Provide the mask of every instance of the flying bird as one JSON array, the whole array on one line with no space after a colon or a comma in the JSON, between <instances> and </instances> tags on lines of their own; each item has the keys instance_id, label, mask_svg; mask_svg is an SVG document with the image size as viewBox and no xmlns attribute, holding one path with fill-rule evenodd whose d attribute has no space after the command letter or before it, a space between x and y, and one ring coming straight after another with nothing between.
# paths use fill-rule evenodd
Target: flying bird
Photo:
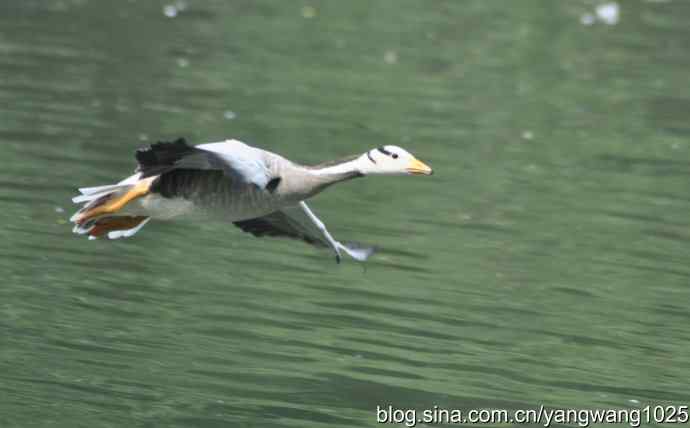
<instances>
[{"instance_id":1,"label":"flying bird","mask_svg":"<svg viewBox=\"0 0 690 428\"><path fill-rule=\"evenodd\" d=\"M334 239L321 221L304 202L333 184L368 175L432 175L431 168L400 147L387 145L370 150L363 154L313 166L306 166L291 161L277 154L234 140L191 146L181 138L171 142L159 142L135 151L138 165L134 174L113 185L79 188L81 194L72 199L75 204L84 204L70 219L75 225L73 231L93 239L103 237L115 239L133 236L151 219L168 219L180 216L194 215L202 221L220 220L231 222L244 231L258 237L267 236L287 237L301 240L314 246L328 248L333 251L339 263L342 251L357 260L364 261L372 254L373 249L352 244L344 244Z\"/></svg>"}]
</instances>

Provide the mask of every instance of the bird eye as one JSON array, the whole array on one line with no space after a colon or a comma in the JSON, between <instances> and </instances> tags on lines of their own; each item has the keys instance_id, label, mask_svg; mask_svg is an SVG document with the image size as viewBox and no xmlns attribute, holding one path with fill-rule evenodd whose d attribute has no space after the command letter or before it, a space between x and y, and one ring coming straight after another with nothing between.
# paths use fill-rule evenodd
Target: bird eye
<instances>
[{"instance_id":1,"label":"bird eye","mask_svg":"<svg viewBox=\"0 0 690 428\"><path fill-rule=\"evenodd\" d=\"M392 156L395 160L396 159L398 158L398 154L393 153Z\"/></svg>"}]
</instances>

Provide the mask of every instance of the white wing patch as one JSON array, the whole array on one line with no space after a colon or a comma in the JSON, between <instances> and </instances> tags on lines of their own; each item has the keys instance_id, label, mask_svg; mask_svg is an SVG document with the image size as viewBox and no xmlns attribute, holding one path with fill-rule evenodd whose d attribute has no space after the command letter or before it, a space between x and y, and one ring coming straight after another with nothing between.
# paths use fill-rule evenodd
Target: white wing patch
<instances>
[{"instance_id":1,"label":"white wing patch","mask_svg":"<svg viewBox=\"0 0 690 428\"><path fill-rule=\"evenodd\" d=\"M246 183L251 183L261 188L265 188L271 178L271 174L265 162L263 151L247 145L237 140L228 140L224 142L203 144L194 147L215 154L207 159L210 165L205 168L212 167L221 169L229 175ZM183 158L180 166L191 167L194 165L186 165ZM186 161L192 163L199 161L192 158Z\"/></svg>"},{"instance_id":2,"label":"white wing patch","mask_svg":"<svg viewBox=\"0 0 690 428\"><path fill-rule=\"evenodd\" d=\"M106 195L126 188L137 183L142 175L137 173L124 179L117 184L100 186L79 188L80 195L72 198L73 203L79 203L92 201Z\"/></svg>"}]
</instances>

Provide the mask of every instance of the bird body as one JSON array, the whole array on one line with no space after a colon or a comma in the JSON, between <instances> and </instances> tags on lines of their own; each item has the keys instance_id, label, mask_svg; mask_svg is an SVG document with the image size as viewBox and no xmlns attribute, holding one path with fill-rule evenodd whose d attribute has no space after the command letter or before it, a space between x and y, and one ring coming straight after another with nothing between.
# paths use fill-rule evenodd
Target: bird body
<instances>
[{"instance_id":1,"label":"bird body","mask_svg":"<svg viewBox=\"0 0 690 428\"><path fill-rule=\"evenodd\" d=\"M74 232L88 235L92 239L104 236L113 239L135 235L150 219L168 219L185 216L205 221L218 220L229 222L256 236L285 236L300 239L316 246L331 247L339 261L341 249L358 260L366 259L372 251L345 246L332 238L321 221L312 212L304 201L336 183L371 174L431 174L431 169L400 148L387 146L372 150L360 156L310 167L295 163L277 154L253 147L236 140L190 146L182 138L172 142L160 142L137 151L138 171L116 184L79 189L82 194L72 200L85 205L70 219L75 223Z\"/></svg>"}]
</instances>

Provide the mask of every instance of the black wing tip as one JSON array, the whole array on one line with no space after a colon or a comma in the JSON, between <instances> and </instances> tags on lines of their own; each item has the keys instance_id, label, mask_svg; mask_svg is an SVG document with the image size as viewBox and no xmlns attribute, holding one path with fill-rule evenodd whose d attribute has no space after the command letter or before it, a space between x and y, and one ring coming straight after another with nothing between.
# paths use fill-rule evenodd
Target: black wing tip
<instances>
[{"instance_id":1,"label":"black wing tip","mask_svg":"<svg viewBox=\"0 0 690 428\"><path fill-rule=\"evenodd\" d=\"M137 159L139 160L139 156L150 156L156 153L165 152L178 152L187 150L191 148L184 137L180 137L172 141L160 141L151 144L147 146L141 147L136 150Z\"/></svg>"},{"instance_id":2,"label":"black wing tip","mask_svg":"<svg viewBox=\"0 0 690 428\"><path fill-rule=\"evenodd\" d=\"M142 172L144 176L155 175L156 172L172 165L193 150L193 146L189 146L185 138L181 137L171 141L159 141L148 146L137 149L135 155L138 164L137 171Z\"/></svg>"},{"instance_id":3,"label":"black wing tip","mask_svg":"<svg viewBox=\"0 0 690 428\"><path fill-rule=\"evenodd\" d=\"M170 151L176 149L189 148L187 141L184 137L178 137L177 139L170 141L158 141L147 146L141 147L136 150L136 154L142 153L146 153L155 152L163 150L166 151Z\"/></svg>"}]
</instances>

